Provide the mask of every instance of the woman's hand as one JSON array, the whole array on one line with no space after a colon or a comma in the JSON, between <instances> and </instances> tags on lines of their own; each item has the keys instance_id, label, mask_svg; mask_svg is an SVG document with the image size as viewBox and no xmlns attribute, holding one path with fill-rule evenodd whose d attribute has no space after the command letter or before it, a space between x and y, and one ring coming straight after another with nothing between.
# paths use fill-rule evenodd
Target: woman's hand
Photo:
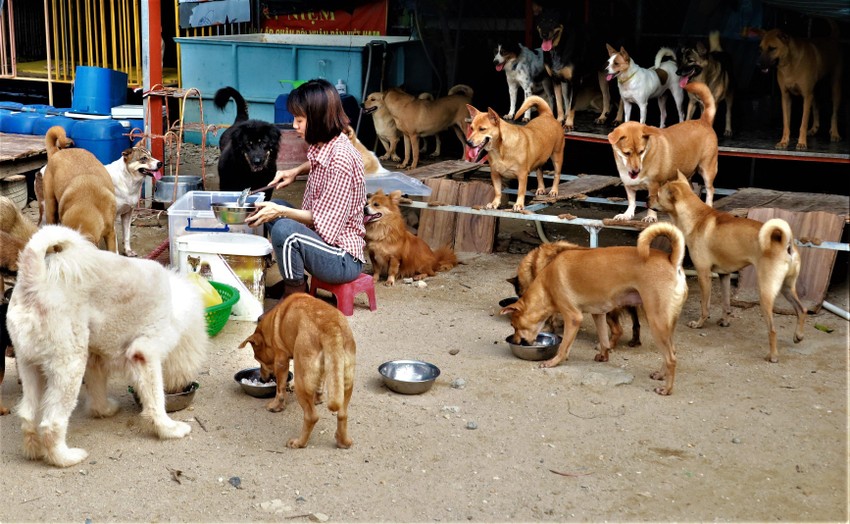
<instances>
[{"instance_id":1,"label":"woman's hand","mask_svg":"<svg viewBox=\"0 0 850 524\"><path fill-rule=\"evenodd\" d=\"M309 161L294 168L276 171L276 174L271 183L277 189L281 189L293 182L298 175L309 173L310 165Z\"/></svg>"},{"instance_id":2,"label":"woman's hand","mask_svg":"<svg viewBox=\"0 0 850 524\"><path fill-rule=\"evenodd\" d=\"M257 209L254 213L245 219L245 224L255 227L278 218L285 217L285 211L290 208L271 202L257 202L255 205Z\"/></svg>"}]
</instances>

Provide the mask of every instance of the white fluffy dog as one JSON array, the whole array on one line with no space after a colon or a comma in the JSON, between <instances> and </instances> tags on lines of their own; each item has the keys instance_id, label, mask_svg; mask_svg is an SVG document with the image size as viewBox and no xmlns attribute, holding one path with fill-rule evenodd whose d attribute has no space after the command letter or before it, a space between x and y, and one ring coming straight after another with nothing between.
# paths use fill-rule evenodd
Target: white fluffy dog
<instances>
[{"instance_id":1,"label":"white fluffy dog","mask_svg":"<svg viewBox=\"0 0 850 524\"><path fill-rule=\"evenodd\" d=\"M84 376L91 415L98 417L112 416L119 405L107 396L107 377L112 372L123 371L138 394L143 407L142 416L151 421L159 438L182 438L192 431L188 424L173 420L166 414L164 392L180 391L195 379L205 359L208 345L203 305L199 290L186 279L164 268L155 261L126 258L97 248L77 232L62 226L45 226L33 236L20 255L16 288L8 308L7 325L15 348L23 395L16 413L21 417L24 453L31 459L42 459L57 466L68 467L83 461L88 455L85 450L66 446L66 432L70 416L76 405Z\"/></svg>"}]
</instances>

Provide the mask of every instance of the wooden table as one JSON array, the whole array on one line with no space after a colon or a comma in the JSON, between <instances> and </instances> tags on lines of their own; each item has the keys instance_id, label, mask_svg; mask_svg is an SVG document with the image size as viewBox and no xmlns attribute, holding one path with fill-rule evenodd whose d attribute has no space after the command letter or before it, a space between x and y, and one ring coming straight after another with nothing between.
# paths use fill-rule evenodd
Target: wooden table
<instances>
[{"instance_id":1,"label":"wooden table","mask_svg":"<svg viewBox=\"0 0 850 524\"><path fill-rule=\"evenodd\" d=\"M0 179L22 174L38 169L47 162L47 155L44 135L32 135L0 133Z\"/></svg>"}]
</instances>

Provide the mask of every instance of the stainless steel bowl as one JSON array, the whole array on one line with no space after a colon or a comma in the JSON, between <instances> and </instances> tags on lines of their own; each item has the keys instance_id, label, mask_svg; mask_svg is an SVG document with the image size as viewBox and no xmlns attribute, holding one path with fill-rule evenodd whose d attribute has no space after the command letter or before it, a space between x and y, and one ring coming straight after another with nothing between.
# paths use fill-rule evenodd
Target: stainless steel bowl
<instances>
[{"instance_id":1,"label":"stainless steel bowl","mask_svg":"<svg viewBox=\"0 0 850 524\"><path fill-rule=\"evenodd\" d=\"M393 391L407 395L419 394L429 390L440 374L439 368L433 364L417 360L394 360L383 363L378 369L384 380L385 385Z\"/></svg>"},{"instance_id":2,"label":"stainless steel bowl","mask_svg":"<svg viewBox=\"0 0 850 524\"><path fill-rule=\"evenodd\" d=\"M242 378L259 382L261 379L259 366L252 368L247 368L239 371L234 375L234 379L242 388L245 393L254 397L261 398L269 398L275 396L277 385L273 381L263 385L258 385L246 384L242 382ZM289 372L287 382L291 381L293 377L292 372Z\"/></svg>"},{"instance_id":3,"label":"stainless steel bowl","mask_svg":"<svg viewBox=\"0 0 850 524\"><path fill-rule=\"evenodd\" d=\"M189 192L203 189L203 181L201 177L197 176L182 176L178 177L170 176L163 176L156 184L153 199L158 202L172 202Z\"/></svg>"},{"instance_id":4,"label":"stainless steel bowl","mask_svg":"<svg viewBox=\"0 0 850 524\"><path fill-rule=\"evenodd\" d=\"M546 332L540 332L537 337L534 344L516 344L512 341L513 335L507 337L506 341L509 345L513 354L517 357L526 360L537 361L550 359L555 356L561 341L561 337L555 334Z\"/></svg>"},{"instance_id":5,"label":"stainless steel bowl","mask_svg":"<svg viewBox=\"0 0 850 524\"><path fill-rule=\"evenodd\" d=\"M211 208L216 218L223 224L243 224L248 216L255 212L256 208L255 203L247 203L240 207L237 202L224 202L222 203L212 203Z\"/></svg>"},{"instance_id":6,"label":"stainless steel bowl","mask_svg":"<svg viewBox=\"0 0 850 524\"><path fill-rule=\"evenodd\" d=\"M200 386L198 382L193 382L180 392L176 393L165 393L165 408L166 412L175 412L189 407L192 403L195 393ZM136 403L140 406L143 404L132 386L128 386L128 390L132 395Z\"/></svg>"}]
</instances>

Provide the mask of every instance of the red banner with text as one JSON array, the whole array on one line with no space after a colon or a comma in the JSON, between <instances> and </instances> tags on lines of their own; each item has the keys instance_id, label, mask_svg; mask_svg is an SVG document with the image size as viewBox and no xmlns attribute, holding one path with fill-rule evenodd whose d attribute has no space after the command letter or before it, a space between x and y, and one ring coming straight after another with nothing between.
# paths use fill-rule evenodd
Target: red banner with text
<instances>
[{"instance_id":1,"label":"red banner with text","mask_svg":"<svg viewBox=\"0 0 850 524\"><path fill-rule=\"evenodd\" d=\"M269 10L264 10L261 20L261 27L263 32L277 34L314 34L337 35L360 35L375 36L386 35L387 27L388 0L383 0L357 6L350 10L339 9L335 10L310 9L290 14L274 14Z\"/></svg>"}]
</instances>

